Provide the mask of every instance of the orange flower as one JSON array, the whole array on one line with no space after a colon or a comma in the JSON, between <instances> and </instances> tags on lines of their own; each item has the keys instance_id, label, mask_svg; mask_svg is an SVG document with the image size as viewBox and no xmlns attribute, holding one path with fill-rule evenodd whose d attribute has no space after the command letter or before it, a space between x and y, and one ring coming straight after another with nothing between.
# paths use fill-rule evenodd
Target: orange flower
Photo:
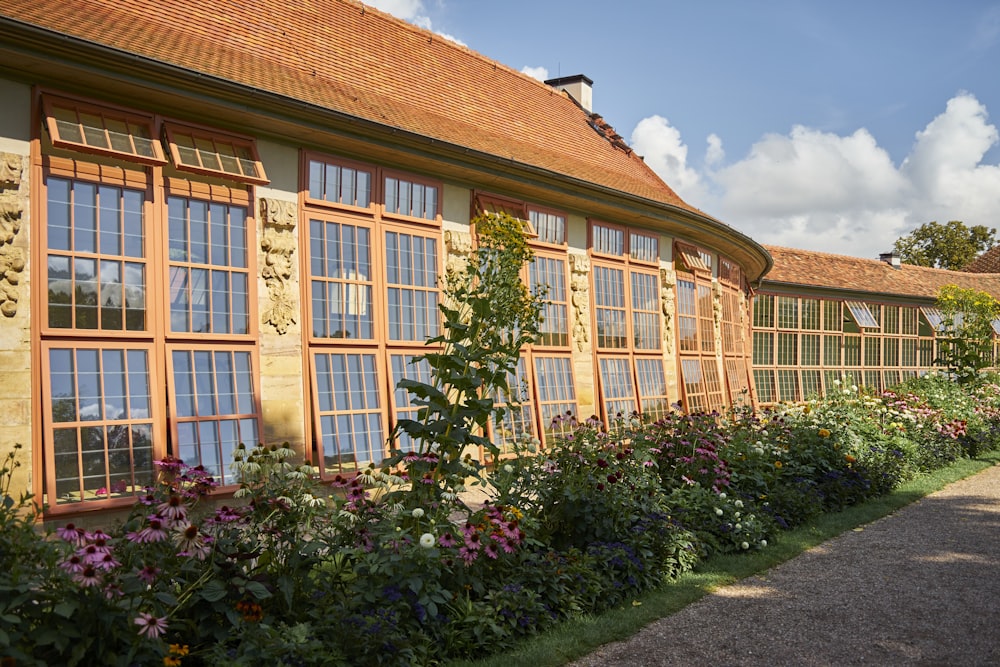
<instances>
[{"instance_id":1,"label":"orange flower","mask_svg":"<svg viewBox=\"0 0 1000 667\"><path fill-rule=\"evenodd\" d=\"M828 429L824 428L820 428L818 432L818 435L823 438L830 437L831 433Z\"/></svg>"},{"instance_id":2,"label":"orange flower","mask_svg":"<svg viewBox=\"0 0 1000 667\"><path fill-rule=\"evenodd\" d=\"M249 622L255 622L260 621L263 617L263 611L260 605L254 602L241 601L236 604L236 610L241 613L243 619Z\"/></svg>"},{"instance_id":3,"label":"orange flower","mask_svg":"<svg viewBox=\"0 0 1000 667\"><path fill-rule=\"evenodd\" d=\"M856 458L849 454L845 454L845 459L848 463L852 463L856 461Z\"/></svg>"},{"instance_id":4,"label":"orange flower","mask_svg":"<svg viewBox=\"0 0 1000 667\"><path fill-rule=\"evenodd\" d=\"M779 460L774 462L774 466L779 469L783 467L783 463Z\"/></svg>"}]
</instances>

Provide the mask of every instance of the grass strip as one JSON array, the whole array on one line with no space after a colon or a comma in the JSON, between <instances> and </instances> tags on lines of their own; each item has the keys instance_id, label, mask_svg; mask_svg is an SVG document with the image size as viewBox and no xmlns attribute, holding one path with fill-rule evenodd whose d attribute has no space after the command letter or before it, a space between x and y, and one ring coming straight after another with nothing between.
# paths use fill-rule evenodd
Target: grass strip
<instances>
[{"instance_id":1,"label":"grass strip","mask_svg":"<svg viewBox=\"0 0 1000 667\"><path fill-rule=\"evenodd\" d=\"M591 653L603 644L628 638L653 621L676 612L717 588L764 571L797 556L810 548L850 530L863 526L888 515L954 482L968 477L1000 463L1000 450L995 450L971 459L962 459L946 467L910 480L891 493L835 513L824 514L793 530L781 532L767 549L759 552L715 556L700 563L695 570L637 598L631 605L606 611L601 614L571 619L541 634L527 638L516 649L475 661L452 661L449 667L556 667Z\"/></svg>"}]
</instances>

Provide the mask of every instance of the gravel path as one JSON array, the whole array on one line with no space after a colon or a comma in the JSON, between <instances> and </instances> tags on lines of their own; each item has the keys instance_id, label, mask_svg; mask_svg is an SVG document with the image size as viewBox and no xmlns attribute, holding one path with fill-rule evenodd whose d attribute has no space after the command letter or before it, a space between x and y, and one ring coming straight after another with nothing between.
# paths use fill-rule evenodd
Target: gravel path
<instances>
[{"instance_id":1,"label":"gravel path","mask_svg":"<svg viewBox=\"0 0 1000 667\"><path fill-rule=\"evenodd\" d=\"M993 466L864 527L834 538L773 569L719 589L677 613L650 624L629 640L606 645L573 665L580 667L643 665L725 666L730 665L879 665L951 666L1000 665L1000 466Z\"/></svg>"}]
</instances>

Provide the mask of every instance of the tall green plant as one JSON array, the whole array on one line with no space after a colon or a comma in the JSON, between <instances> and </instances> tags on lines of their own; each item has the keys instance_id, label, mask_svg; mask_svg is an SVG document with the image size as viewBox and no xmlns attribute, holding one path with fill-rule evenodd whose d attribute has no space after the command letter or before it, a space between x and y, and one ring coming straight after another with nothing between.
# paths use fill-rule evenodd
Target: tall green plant
<instances>
[{"instance_id":1,"label":"tall green plant","mask_svg":"<svg viewBox=\"0 0 1000 667\"><path fill-rule=\"evenodd\" d=\"M975 379L981 370L993 365L993 332L992 322L1000 316L1000 302L986 292L946 284L938 293L937 305L942 315L938 363L947 367L960 383L966 383Z\"/></svg>"},{"instance_id":2,"label":"tall green plant","mask_svg":"<svg viewBox=\"0 0 1000 667\"><path fill-rule=\"evenodd\" d=\"M443 316L443 333L426 341L440 349L422 355L417 361L425 360L431 368L431 382L403 379L396 385L407 391L418 408L417 419L400 419L390 439L394 450L398 434L406 433L416 445L416 452L397 452L385 462L389 466L405 462L411 483L408 492L414 507L479 473L481 466L469 450L481 446L495 456L500 450L483 435L491 417L502 418L502 409L495 404L496 396L516 396L510 385L523 346L537 338L541 317L541 293L532 294L521 280L521 268L534 257L526 242L521 221L506 214L484 214L473 220L478 243L464 269L449 271L443 282L443 298L439 308Z\"/></svg>"}]
</instances>

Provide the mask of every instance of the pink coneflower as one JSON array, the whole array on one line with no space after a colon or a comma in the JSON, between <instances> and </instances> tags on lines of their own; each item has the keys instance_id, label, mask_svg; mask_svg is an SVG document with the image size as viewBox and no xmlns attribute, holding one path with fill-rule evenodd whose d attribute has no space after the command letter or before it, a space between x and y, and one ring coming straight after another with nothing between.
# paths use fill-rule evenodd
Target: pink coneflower
<instances>
[{"instance_id":1,"label":"pink coneflower","mask_svg":"<svg viewBox=\"0 0 1000 667\"><path fill-rule=\"evenodd\" d=\"M438 538L438 543L443 547L449 548L454 547L457 543L453 536L450 532L446 532Z\"/></svg>"},{"instance_id":2,"label":"pink coneflower","mask_svg":"<svg viewBox=\"0 0 1000 667\"><path fill-rule=\"evenodd\" d=\"M514 545L507 539L501 536L496 538L497 544L502 548L505 553L511 554L515 552Z\"/></svg>"},{"instance_id":3,"label":"pink coneflower","mask_svg":"<svg viewBox=\"0 0 1000 667\"><path fill-rule=\"evenodd\" d=\"M59 567L64 570L72 574L78 574L82 572L85 566L82 558L78 554L73 554L60 563Z\"/></svg>"},{"instance_id":4,"label":"pink coneflower","mask_svg":"<svg viewBox=\"0 0 1000 667\"><path fill-rule=\"evenodd\" d=\"M106 548L100 548L93 544L89 544L76 550L76 554L81 557L84 563L87 564L95 563L101 560L105 554L110 553L110 550Z\"/></svg>"},{"instance_id":5,"label":"pink coneflower","mask_svg":"<svg viewBox=\"0 0 1000 667\"><path fill-rule=\"evenodd\" d=\"M140 580L149 585L153 583L161 572L161 570L155 566L147 565L138 571L137 575Z\"/></svg>"},{"instance_id":6,"label":"pink coneflower","mask_svg":"<svg viewBox=\"0 0 1000 667\"><path fill-rule=\"evenodd\" d=\"M167 539L168 535L163 519L158 515L151 515L148 517L149 525L137 532L130 532L127 536L130 541L141 544L158 542Z\"/></svg>"},{"instance_id":7,"label":"pink coneflower","mask_svg":"<svg viewBox=\"0 0 1000 667\"><path fill-rule=\"evenodd\" d=\"M78 583L83 587L89 587L101 583L101 579L95 565L85 565L82 570L73 577L73 580Z\"/></svg>"},{"instance_id":8,"label":"pink coneflower","mask_svg":"<svg viewBox=\"0 0 1000 667\"><path fill-rule=\"evenodd\" d=\"M464 561L466 565L470 565L476 560L478 556L478 552L473 550L468 549L468 548L464 546L459 549L458 553L460 558Z\"/></svg>"},{"instance_id":9,"label":"pink coneflower","mask_svg":"<svg viewBox=\"0 0 1000 667\"><path fill-rule=\"evenodd\" d=\"M211 522L221 524L228 523L242 519L242 514L237 510L232 509L225 505L223 506L217 509L214 516L212 517Z\"/></svg>"},{"instance_id":10,"label":"pink coneflower","mask_svg":"<svg viewBox=\"0 0 1000 667\"><path fill-rule=\"evenodd\" d=\"M484 553L491 559L495 559L499 556L499 551L497 545L493 542L489 542L485 544L483 549Z\"/></svg>"},{"instance_id":11,"label":"pink coneflower","mask_svg":"<svg viewBox=\"0 0 1000 667\"><path fill-rule=\"evenodd\" d=\"M331 483L332 486L336 488L344 488L348 486L348 480L341 475L337 474L334 478Z\"/></svg>"},{"instance_id":12,"label":"pink coneflower","mask_svg":"<svg viewBox=\"0 0 1000 667\"><path fill-rule=\"evenodd\" d=\"M139 635L144 636L151 639L155 639L164 634L167 628L167 617L159 618L144 612L140 612L137 618L134 619L134 623L139 626Z\"/></svg>"},{"instance_id":13,"label":"pink coneflower","mask_svg":"<svg viewBox=\"0 0 1000 667\"><path fill-rule=\"evenodd\" d=\"M160 504L157 508L157 513L166 521L168 525L173 525L184 521L186 517L186 509L183 499L179 496L172 494L166 502Z\"/></svg>"},{"instance_id":14,"label":"pink coneflower","mask_svg":"<svg viewBox=\"0 0 1000 667\"><path fill-rule=\"evenodd\" d=\"M92 562L100 570L108 571L118 567L122 564L118 561L117 561L111 553L106 553L101 557Z\"/></svg>"},{"instance_id":15,"label":"pink coneflower","mask_svg":"<svg viewBox=\"0 0 1000 667\"><path fill-rule=\"evenodd\" d=\"M474 550L478 550L481 546L480 537L478 533L474 532L465 536L465 544L469 549Z\"/></svg>"},{"instance_id":16,"label":"pink coneflower","mask_svg":"<svg viewBox=\"0 0 1000 667\"><path fill-rule=\"evenodd\" d=\"M64 526L56 529L56 534L65 541L77 546L82 546L86 541L86 531L82 528L77 527L72 523L68 523Z\"/></svg>"},{"instance_id":17,"label":"pink coneflower","mask_svg":"<svg viewBox=\"0 0 1000 667\"><path fill-rule=\"evenodd\" d=\"M152 490L147 487L144 493L137 498L138 502L143 505L147 506L151 506L157 502L157 498L152 492Z\"/></svg>"}]
</instances>

